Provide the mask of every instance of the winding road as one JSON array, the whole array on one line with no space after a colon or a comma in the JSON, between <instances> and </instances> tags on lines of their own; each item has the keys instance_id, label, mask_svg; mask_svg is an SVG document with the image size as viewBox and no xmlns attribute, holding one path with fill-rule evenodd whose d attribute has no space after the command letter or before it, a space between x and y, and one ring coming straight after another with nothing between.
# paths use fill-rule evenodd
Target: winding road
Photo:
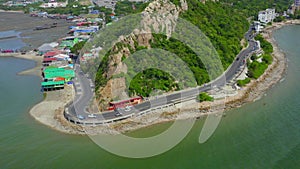
<instances>
[{"instance_id":1,"label":"winding road","mask_svg":"<svg viewBox=\"0 0 300 169\"><path fill-rule=\"evenodd\" d=\"M75 78L74 83L76 94L73 104L67 107L64 114L67 119L72 122L79 124L91 125L95 125L102 124L119 120L125 119L142 112L146 112L152 109L190 100L195 99L197 95L201 92L212 90L214 88L218 88L223 86L227 83L231 81L246 63L246 59L258 48L257 44L253 38L254 38L251 33L252 31L252 26L250 26L249 31L245 34L245 38L248 42L248 47L239 53L234 61L231 65L220 77L213 81L205 85L195 88L185 90L162 96L149 100L145 101L140 104L134 106L128 110L124 109L120 109L115 111L107 112L100 114L93 114L92 116L87 112L86 108L90 102L94 95L93 88L93 84L89 78L81 71L79 64L75 64L76 80ZM116 111L122 114L121 116L116 116Z\"/></svg>"}]
</instances>

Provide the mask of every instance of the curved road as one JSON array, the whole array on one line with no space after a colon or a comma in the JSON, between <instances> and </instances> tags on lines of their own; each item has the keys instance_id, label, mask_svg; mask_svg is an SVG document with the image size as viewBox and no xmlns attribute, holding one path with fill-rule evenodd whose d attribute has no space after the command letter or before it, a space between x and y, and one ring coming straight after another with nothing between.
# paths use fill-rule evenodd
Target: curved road
<instances>
[{"instance_id":1,"label":"curved road","mask_svg":"<svg viewBox=\"0 0 300 169\"><path fill-rule=\"evenodd\" d=\"M201 92L209 91L213 88L221 87L232 80L246 62L247 57L258 47L251 34L252 28L251 26L249 30L245 35L246 40L247 39L249 44L247 48L240 52L232 64L225 73L215 80L206 85L199 87L178 92L164 96L158 97L154 99L148 101L144 101L143 103L136 105L127 111L123 109L118 110L123 116L117 117L115 111L107 112L100 114L95 114L92 116L85 110L94 95L93 89L93 83L86 76L81 70L79 64L75 64L75 72L77 77L74 81L75 90L77 95L75 96L74 103L69 106L66 110L65 117L69 120L73 122L91 124L100 124L105 121L109 120L126 118L134 114L144 111L149 110L152 108L159 107L181 101L195 99L197 95Z\"/></svg>"}]
</instances>

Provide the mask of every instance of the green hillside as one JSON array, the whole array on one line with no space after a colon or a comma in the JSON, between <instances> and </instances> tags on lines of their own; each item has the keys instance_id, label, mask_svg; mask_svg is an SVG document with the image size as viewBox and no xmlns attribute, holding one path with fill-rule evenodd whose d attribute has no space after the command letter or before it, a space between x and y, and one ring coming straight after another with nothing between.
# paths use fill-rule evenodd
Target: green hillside
<instances>
[{"instance_id":1,"label":"green hillside","mask_svg":"<svg viewBox=\"0 0 300 169\"><path fill-rule=\"evenodd\" d=\"M274 1L252 1L248 0L244 1L230 0L222 0L219 2L213 2L209 1L204 4L197 0L187 0L188 6L188 10L181 13L180 17L188 21L199 28L208 38L217 52L223 66L224 71L228 68L242 48L241 41L245 33L249 27L248 16L257 15L258 11L270 7L275 7L281 10L286 9L290 3L282 0ZM211 80L201 60L197 59L196 55L190 47L173 38L167 39L167 37L163 35L153 34L153 38L151 42L151 48L158 48L169 51L180 57L188 66L194 75L195 78L198 85L206 83ZM157 69L149 69L139 73L136 77L134 77L128 87L130 94L148 96L156 89L165 91L176 90L180 89L180 84L174 83L174 79L169 74ZM108 52L105 56L106 60L99 68L96 79L96 86L97 90L100 86L104 86L107 79L103 75L108 66L105 64L109 56ZM179 5L179 0L170 0L175 4ZM130 54L137 51L133 50Z\"/></svg>"}]
</instances>

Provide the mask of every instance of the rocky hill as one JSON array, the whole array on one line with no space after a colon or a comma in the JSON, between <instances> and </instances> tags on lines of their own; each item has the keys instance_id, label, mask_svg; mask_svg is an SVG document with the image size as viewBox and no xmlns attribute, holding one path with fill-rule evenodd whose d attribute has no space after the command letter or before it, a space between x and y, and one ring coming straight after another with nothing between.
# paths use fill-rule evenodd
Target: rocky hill
<instances>
[{"instance_id":1,"label":"rocky hill","mask_svg":"<svg viewBox=\"0 0 300 169\"><path fill-rule=\"evenodd\" d=\"M100 67L85 66L89 71L96 72L95 78L96 88L96 96L100 109L105 109L111 100L118 100L128 98L128 93L132 95L137 95L150 96L156 89L165 92L177 90L182 88L180 83L170 76L162 71L153 69L145 71L140 73L129 83L126 75L128 74L128 63L123 62L133 54L143 49L160 48L176 54L185 62L186 62L196 79L196 83L200 85L209 81L209 77L201 60L197 60L196 54L192 51L190 47L171 37L177 23L179 17L184 19L195 25L202 30L205 35L210 38L225 69L230 64L241 49L240 41L242 40L244 32L248 29L248 24L245 18L239 15L229 8L225 8L221 3L208 1L204 4L199 1L193 0L172 0L172 2L165 0L157 0L152 2L146 7L139 20L133 17L129 18L124 24L130 28L121 31L112 27L102 34L95 37L93 42L90 46L100 46L104 48L112 43L112 47L101 51L98 58L90 63L92 64L99 63ZM122 19L114 24L119 24L122 28ZM134 27L135 24L141 25L138 28ZM108 42L108 39L114 39Z\"/></svg>"},{"instance_id":2,"label":"rocky hill","mask_svg":"<svg viewBox=\"0 0 300 169\"><path fill-rule=\"evenodd\" d=\"M141 26L139 29L135 29L133 32L128 35L121 35L115 44L107 54L106 64L104 65L105 71L101 72L100 76L104 78L103 83L100 83L96 78L97 93L98 97L98 102L101 108L104 110L110 100L114 99L115 100L124 99L129 97L126 90L129 86L126 86L126 80L124 76L117 76L127 73L127 65L122 61L138 50L142 48L151 48L151 41L153 38L152 33L162 33L169 37L170 37L175 25L180 12L187 9L187 4L185 0L181 0L181 8L175 5L166 0L162 1L154 1L149 4L146 8L142 14L141 22Z\"/></svg>"}]
</instances>

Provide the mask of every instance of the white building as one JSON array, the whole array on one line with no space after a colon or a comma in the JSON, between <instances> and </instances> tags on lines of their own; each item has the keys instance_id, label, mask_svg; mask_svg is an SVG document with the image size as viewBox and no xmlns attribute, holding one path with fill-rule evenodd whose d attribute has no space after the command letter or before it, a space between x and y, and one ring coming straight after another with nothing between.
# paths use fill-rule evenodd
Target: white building
<instances>
[{"instance_id":1,"label":"white building","mask_svg":"<svg viewBox=\"0 0 300 169\"><path fill-rule=\"evenodd\" d=\"M260 11L258 15L258 20L263 23L266 23L273 22L273 20L274 20L276 16L275 9L267 9L263 11Z\"/></svg>"},{"instance_id":2,"label":"white building","mask_svg":"<svg viewBox=\"0 0 300 169\"><path fill-rule=\"evenodd\" d=\"M300 0L295 0L295 5L296 7L300 7Z\"/></svg>"},{"instance_id":3,"label":"white building","mask_svg":"<svg viewBox=\"0 0 300 169\"><path fill-rule=\"evenodd\" d=\"M45 8L51 8L62 7L66 7L67 6L67 2L57 2L53 0L51 0L47 3L45 3L40 6L40 7Z\"/></svg>"},{"instance_id":4,"label":"white building","mask_svg":"<svg viewBox=\"0 0 300 169\"><path fill-rule=\"evenodd\" d=\"M261 32L264 27L262 26L260 22L256 21L254 21L253 26L254 24L254 28L256 32Z\"/></svg>"}]
</instances>

